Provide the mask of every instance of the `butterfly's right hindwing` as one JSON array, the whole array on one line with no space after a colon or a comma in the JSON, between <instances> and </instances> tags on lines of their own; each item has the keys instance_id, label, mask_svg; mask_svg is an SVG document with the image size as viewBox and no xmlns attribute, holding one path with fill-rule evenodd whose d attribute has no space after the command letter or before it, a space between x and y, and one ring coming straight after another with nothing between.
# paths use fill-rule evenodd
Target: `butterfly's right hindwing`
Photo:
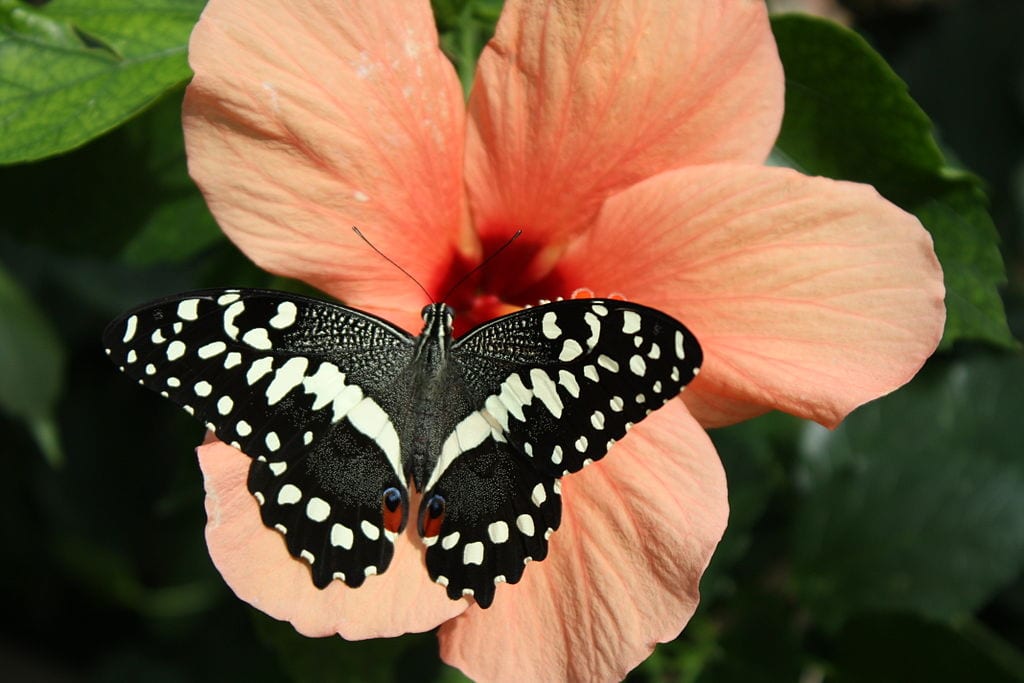
<instances>
[{"instance_id":1,"label":"butterfly's right hindwing","mask_svg":"<svg viewBox=\"0 0 1024 683\"><path fill-rule=\"evenodd\" d=\"M171 297L135 310L112 322L103 335L110 359L126 374L181 406L204 423L221 439L253 457L248 487L259 502L263 523L283 533L290 553L310 563L315 584L323 588L335 577L357 587L370 574L384 572L392 556L394 533L386 529L381 504L383 491L393 487L401 492L403 512L408 502L397 431L391 419L402 390L392 385L411 359L413 340L408 334L377 318L335 304L277 292L257 290L206 290Z\"/></svg>"},{"instance_id":2,"label":"butterfly's right hindwing","mask_svg":"<svg viewBox=\"0 0 1024 683\"><path fill-rule=\"evenodd\" d=\"M429 496L438 495L445 501L444 521L437 536L425 538L427 544L426 563L432 579L444 585L450 598L455 599L471 594L484 609L492 603L498 583L518 583L528 562L546 559L550 534L559 527L561 519L560 483L554 478L539 471L504 442L488 439L459 456L457 467L450 468L430 490Z\"/></svg>"}]
</instances>

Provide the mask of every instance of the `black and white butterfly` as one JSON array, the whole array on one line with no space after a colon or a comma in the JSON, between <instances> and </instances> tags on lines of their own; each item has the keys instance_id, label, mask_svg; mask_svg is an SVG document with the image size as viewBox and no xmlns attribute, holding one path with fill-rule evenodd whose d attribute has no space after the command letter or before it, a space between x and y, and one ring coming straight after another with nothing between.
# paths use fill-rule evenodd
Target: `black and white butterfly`
<instances>
[{"instance_id":1,"label":"black and white butterfly","mask_svg":"<svg viewBox=\"0 0 1024 683\"><path fill-rule=\"evenodd\" d=\"M275 291L223 288L180 294L137 308L111 323L103 334L107 353L124 373L183 407L223 440L252 457L247 487L259 503L263 524L282 533L289 552L309 564L314 584L322 589L337 578L353 588L389 567L395 539L409 520L410 486L424 493L414 519L426 547L426 569L453 600L470 595L484 608L491 604L498 583L518 583L528 562L545 559L548 538L561 522L560 479L603 457L634 424L675 396L698 372L703 355L695 338L680 322L652 308L617 300L581 299L542 304L484 323L458 339L452 337L453 309L439 302L423 308L424 331L416 338L379 317L333 303Z\"/></svg>"}]
</instances>

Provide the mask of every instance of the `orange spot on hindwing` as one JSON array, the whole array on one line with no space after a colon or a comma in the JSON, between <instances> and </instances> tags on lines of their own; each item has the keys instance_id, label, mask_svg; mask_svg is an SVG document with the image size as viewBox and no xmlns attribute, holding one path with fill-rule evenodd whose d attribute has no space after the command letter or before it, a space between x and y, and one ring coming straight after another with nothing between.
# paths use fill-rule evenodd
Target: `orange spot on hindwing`
<instances>
[{"instance_id":1,"label":"orange spot on hindwing","mask_svg":"<svg viewBox=\"0 0 1024 683\"><path fill-rule=\"evenodd\" d=\"M399 490L393 486L384 491L382 495L382 501L381 508L384 528L394 533L399 533L404 526L405 514L407 504Z\"/></svg>"},{"instance_id":2,"label":"orange spot on hindwing","mask_svg":"<svg viewBox=\"0 0 1024 683\"><path fill-rule=\"evenodd\" d=\"M421 509L418 523L420 535L425 538L437 536L440 532L445 513L445 500L441 495L434 494L425 502Z\"/></svg>"}]
</instances>

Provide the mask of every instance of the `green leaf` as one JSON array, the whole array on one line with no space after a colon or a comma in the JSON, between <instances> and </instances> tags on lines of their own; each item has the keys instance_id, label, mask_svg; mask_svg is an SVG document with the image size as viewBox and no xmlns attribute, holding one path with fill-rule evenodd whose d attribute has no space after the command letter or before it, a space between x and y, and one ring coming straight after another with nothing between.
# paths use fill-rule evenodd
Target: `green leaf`
<instances>
[{"instance_id":1,"label":"green leaf","mask_svg":"<svg viewBox=\"0 0 1024 683\"><path fill-rule=\"evenodd\" d=\"M728 526L701 581L702 610L720 597L729 600L736 591L736 565L750 556L755 539L772 544L764 530L757 527L772 499L785 484L787 476L783 466L783 453L792 450L791 444L802 424L799 420L783 413L775 412L735 425L713 430L709 433L724 465L729 486L730 513Z\"/></svg>"},{"instance_id":2,"label":"green leaf","mask_svg":"<svg viewBox=\"0 0 1024 683\"><path fill-rule=\"evenodd\" d=\"M798 481L803 492L794 521L794 579L797 592L826 625L833 625L856 613L874 610L907 611L940 619L962 616L975 611L1024 568L1024 458L1020 457L1019 435L1006 426L1017 423L1024 408L1024 358L962 362L924 376L897 393L861 408L834 432L809 425L801 448Z\"/></svg>"},{"instance_id":3,"label":"green leaf","mask_svg":"<svg viewBox=\"0 0 1024 683\"><path fill-rule=\"evenodd\" d=\"M473 82L477 60L482 50L492 35L503 5L503 0L433 0L432 4L440 37L441 46L445 53L456 67L464 92L467 97Z\"/></svg>"},{"instance_id":4,"label":"green leaf","mask_svg":"<svg viewBox=\"0 0 1024 683\"><path fill-rule=\"evenodd\" d=\"M182 89L170 92L144 113L111 133L67 154L30 164L0 168L0 183L7 191L4 224L7 234L23 244L42 245L59 254L117 257L134 266L179 262L192 257L216 243L226 243L188 173L180 118ZM60 194L60 201L53 201L55 192Z\"/></svg>"},{"instance_id":5,"label":"green leaf","mask_svg":"<svg viewBox=\"0 0 1024 683\"><path fill-rule=\"evenodd\" d=\"M1007 281L998 246L998 236L988 213L987 201L978 178L950 166L934 138L931 122L909 95L905 84L859 35L831 22L800 15L774 16L772 25L786 73L786 112L772 161L807 173L871 184L886 198L917 216L931 233L946 276L948 317L942 345L947 347L958 339L980 340L1006 347L1015 346L997 289Z\"/></svg>"},{"instance_id":6,"label":"green leaf","mask_svg":"<svg viewBox=\"0 0 1024 683\"><path fill-rule=\"evenodd\" d=\"M72 149L104 133L145 109L166 91L191 77L187 61L188 36L204 4L203 0L57 0L37 9L17 0L0 0L0 147L0 163L12 163L39 159Z\"/></svg>"},{"instance_id":7,"label":"green leaf","mask_svg":"<svg viewBox=\"0 0 1024 683\"><path fill-rule=\"evenodd\" d=\"M168 201L157 207L138 233L126 245L122 253L125 262L132 265L145 266L161 263L182 261L224 239L201 195L194 193L175 200Z\"/></svg>"},{"instance_id":8,"label":"green leaf","mask_svg":"<svg viewBox=\"0 0 1024 683\"><path fill-rule=\"evenodd\" d=\"M852 620L839 635L834 658L832 663L835 673L827 678L828 683L902 683L906 681L928 681L932 683L960 683L964 681L984 681L988 683L1010 683L1024 680L1024 665L1019 654L1011 646L972 621L957 627L925 620L909 615L871 615Z\"/></svg>"},{"instance_id":9,"label":"green leaf","mask_svg":"<svg viewBox=\"0 0 1024 683\"><path fill-rule=\"evenodd\" d=\"M45 316L7 272L0 266L0 408L25 422L41 450L53 465L59 464L62 458L54 415L55 405L61 390L65 361L64 349L56 333Z\"/></svg>"}]
</instances>

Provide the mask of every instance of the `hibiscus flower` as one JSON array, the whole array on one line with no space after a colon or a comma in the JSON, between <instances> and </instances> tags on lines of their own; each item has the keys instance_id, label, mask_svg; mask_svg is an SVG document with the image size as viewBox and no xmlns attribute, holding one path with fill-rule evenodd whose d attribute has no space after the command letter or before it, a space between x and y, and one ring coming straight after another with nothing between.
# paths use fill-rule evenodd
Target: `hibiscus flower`
<instances>
[{"instance_id":1,"label":"hibiscus flower","mask_svg":"<svg viewBox=\"0 0 1024 683\"><path fill-rule=\"evenodd\" d=\"M441 52L428 1L211 0L192 37L190 58L195 75L184 104L189 167L225 233L256 263L418 332L423 293L351 233L354 224L437 297L518 228L524 236L449 300L464 327L525 305L587 289L603 296L614 293L669 313L689 326L705 349L704 369L686 393L642 422L601 461L563 480L563 517L544 561L529 565L520 584L499 586L493 605L484 611L469 598L453 601L427 575L415 523L398 539L391 568L354 590L336 582L322 591L313 586L307 566L290 556L280 535L262 526L256 503L245 488L248 457L213 439L198 450L207 485L208 545L217 568L238 596L309 636L380 637L437 627L443 659L478 680L603 680L619 678L683 628L698 604L698 582L724 529L728 510L723 468L703 427L729 424L776 408L834 427L850 410L907 382L937 346L944 320L942 275L928 235L915 218L881 198L872 188L763 166L781 123L784 80L763 1L748 0L508 2L479 63L467 109L454 69Z\"/></svg>"}]
</instances>

